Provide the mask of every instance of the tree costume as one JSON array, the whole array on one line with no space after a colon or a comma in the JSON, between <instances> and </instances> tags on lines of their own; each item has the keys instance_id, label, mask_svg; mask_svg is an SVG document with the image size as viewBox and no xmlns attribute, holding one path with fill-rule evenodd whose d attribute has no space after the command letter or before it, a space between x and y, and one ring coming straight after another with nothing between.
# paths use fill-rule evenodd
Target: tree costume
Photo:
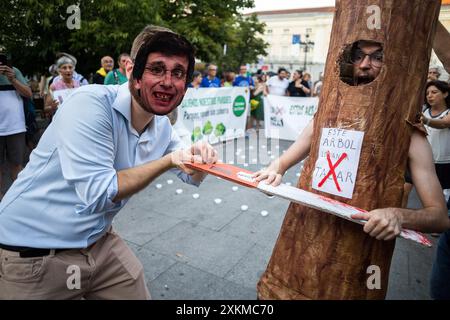
<instances>
[{"instance_id":1,"label":"tree costume","mask_svg":"<svg viewBox=\"0 0 450 320\"><path fill-rule=\"evenodd\" d=\"M441 0L337 0L323 87L318 110L314 122L314 130L310 152L298 184L299 188L316 193L368 210L389 207L400 207L411 136L418 121L417 116L420 112L435 29ZM362 226L335 216L297 204L290 204L267 268L257 286L259 299L384 299L386 294L389 272L395 241L379 241L364 232ZM364 132L362 145L353 193L350 199L319 191L311 187L323 128L339 128ZM383 49L383 66L377 78L370 83L358 86L348 85L351 66L346 59L350 46L358 40L366 40L380 43ZM372 265L380 266L381 274L381 289L370 290L367 285L368 269Z\"/></svg>"}]
</instances>

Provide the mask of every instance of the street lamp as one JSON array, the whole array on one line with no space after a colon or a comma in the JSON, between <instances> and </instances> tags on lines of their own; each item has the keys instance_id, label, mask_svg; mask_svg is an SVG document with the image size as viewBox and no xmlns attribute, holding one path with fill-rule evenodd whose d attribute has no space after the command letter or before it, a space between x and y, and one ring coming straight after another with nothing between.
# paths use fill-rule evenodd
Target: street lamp
<instances>
[{"instance_id":1,"label":"street lamp","mask_svg":"<svg viewBox=\"0 0 450 320\"><path fill-rule=\"evenodd\" d=\"M304 69L302 70L306 70L307 60L307 54L309 50L309 48L313 48L314 44L314 42L310 41L309 38L309 34L306 34L305 36L305 40L304 42L302 41L299 42L300 46L304 48L305 55L304 64Z\"/></svg>"}]
</instances>

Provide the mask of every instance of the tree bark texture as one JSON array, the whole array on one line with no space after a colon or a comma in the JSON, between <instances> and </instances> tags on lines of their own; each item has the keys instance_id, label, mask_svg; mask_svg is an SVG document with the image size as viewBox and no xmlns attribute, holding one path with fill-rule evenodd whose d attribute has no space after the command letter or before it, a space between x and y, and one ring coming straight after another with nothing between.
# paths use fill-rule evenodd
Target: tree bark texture
<instances>
[{"instance_id":1,"label":"tree bark texture","mask_svg":"<svg viewBox=\"0 0 450 320\"><path fill-rule=\"evenodd\" d=\"M318 110L314 122L314 133L309 156L306 162L297 187L319 194L368 210L389 207L400 207L411 135L421 109L435 28L441 4L441 0L337 0L325 73L325 77ZM386 295L390 265L396 241L379 241L363 232L362 226L335 216L291 202L267 268L258 284L258 295L260 299L383 299ZM312 177L318 155L322 128L339 128L365 132L352 200L311 189ZM384 56L382 68L377 78L369 84L353 86L341 81L340 74L346 66L340 62L347 48L360 39L382 43ZM367 282L370 275L367 271L370 265L379 266L381 273L381 289L368 289ZM379 28L374 28L373 13L369 7L374 5L381 9Z\"/></svg>"}]
</instances>

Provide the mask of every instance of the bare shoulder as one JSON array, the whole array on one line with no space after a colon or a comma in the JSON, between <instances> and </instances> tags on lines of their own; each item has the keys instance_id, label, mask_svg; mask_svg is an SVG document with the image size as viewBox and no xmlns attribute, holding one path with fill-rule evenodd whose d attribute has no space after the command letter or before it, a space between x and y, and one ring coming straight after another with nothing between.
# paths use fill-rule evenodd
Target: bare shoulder
<instances>
[{"instance_id":1,"label":"bare shoulder","mask_svg":"<svg viewBox=\"0 0 450 320\"><path fill-rule=\"evenodd\" d=\"M429 179L429 176L435 174L434 163L433 159L432 150L427 138L423 133L416 131L412 135L410 144L408 157L409 162L409 166L414 180L414 176L417 178L422 177L422 179Z\"/></svg>"}]
</instances>

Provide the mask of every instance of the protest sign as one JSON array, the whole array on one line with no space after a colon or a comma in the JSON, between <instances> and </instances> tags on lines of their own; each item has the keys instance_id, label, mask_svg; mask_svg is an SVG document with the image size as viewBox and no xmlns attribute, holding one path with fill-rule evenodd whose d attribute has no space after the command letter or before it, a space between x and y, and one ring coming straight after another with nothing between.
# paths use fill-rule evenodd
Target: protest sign
<instances>
[{"instance_id":1,"label":"protest sign","mask_svg":"<svg viewBox=\"0 0 450 320\"><path fill-rule=\"evenodd\" d=\"M221 88L189 88L182 102L178 108L178 118L174 126L175 130L185 143L189 143L203 140L212 144L231 139L244 136L245 132L246 120L249 109L249 99L250 93L248 88L244 87L225 87Z\"/></svg>"},{"instance_id":2,"label":"protest sign","mask_svg":"<svg viewBox=\"0 0 450 320\"><path fill-rule=\"evenodd\" d=\"M264 105L265 133L266 137L295 141L299 135L307 125L313 117L318 107L318 98L289 97L283 96L269 95L264 98Z\"/></svg>"}]
</instances>

